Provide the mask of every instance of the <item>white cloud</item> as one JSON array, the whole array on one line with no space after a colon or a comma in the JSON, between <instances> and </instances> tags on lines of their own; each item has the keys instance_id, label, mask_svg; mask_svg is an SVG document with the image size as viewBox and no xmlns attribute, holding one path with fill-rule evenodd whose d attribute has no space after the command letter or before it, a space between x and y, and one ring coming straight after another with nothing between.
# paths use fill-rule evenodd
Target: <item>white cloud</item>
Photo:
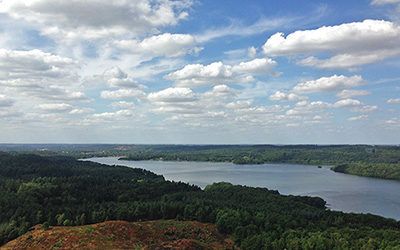
<instances>
[{"instance_id":1,"label":"white cloud","mask_svg":"<svg viewBox=\"0 0 400 250\"><path fill-rule=\"evenodd\" d=\"M238 101L232 102L227 104L226 107L230 109L236 110L245 109L249 109L251 107L252 103L250 100L240 100Z\"/></svg>"},{"instance_id":2,"label":"white cloud","mask_svg":"<svg viewBox=\"0 0 400 250\"><path fill-rule=\"evenodd\" d=\"M103 75L104 80L108 83L110 87L132 88L139 88L141 87L139 83L133 79L127 76L129 75L123 71L118 67L113 67L113 68L106 70Z\"/></svg>"},{"instance_id":3,"label":"white cloud","mask_svg":"<svg viewBox=\"0 0 400 250\"><path fill-rule=\"evenodd\" d=\"M140 90L136 89L119 89L117 90L110 90L102 91L101 93L101 97L105 99L119 99L136 98L140 98L144 96L144 92Z\"/></svg>"},{"instance_id":4,"label":"white cloud","mask_svg":"<svg viewBox=\"0 0 400 250\"><path fill-rule=\"evenodd\" d=\"M400 119L396 117L397 118L393 118L385 121L385 124L391 126L395 127L398 126L400 127Z\"/></svg>"},{"instance_id":5,"label":"white cloud","mask_svg":"<svg viewBox=\"0 0 400 250\"><path fill-rule=\"evenodd\" d=\"M400 98L395 98L387 100L387 103L390 104L400 104Z\"/></svg>"},{"instance_id":6,"label":"white cloud","mask_svg":"<svg viewBox=\"0 0 400 250\"><path fill-rule=\"evenodd\" d=\"M174 81L179 86L190 86L215 85L233 83L245 83L254 81L254 78L252 74L272 74L272 69L276 64L276 62L270 59L255 59L247 62L242 62L236 65L227 65L221 62L215 62L208 65L196 64L190 64L181 69L171 73L166 76L166 79Z\"/></svg>"},{"instance_id":7,"label":"white cloud","mask_svg":"<svg viewBox=\"0 0 400 250\"><path fill-rule=\"evenodd\" d=\"M296 92L307 93L333 91L337 91L343 89L350 88L358 86L365 84L365 83L361 76L356 75L349 77L341 75L334 75L330 77L322 77L316 80L307 81L299 84L295 86L293 90Z\"/></svg>"},{"instance_id":8,"label":"white cloud","mask_svg":"<svg viewBox=\"0 0 400 250\"><path fill-rule=\"evenodd\" d=\"M69 113L69 114L78 115L83 114L92 113L94 110L90 108L74 108L76 109L72 109Z\"/></svg>"},{"instance_id":9,"label":"white cloud","mask_svg":"<svg viewBox=\"0 0 400 250\"><path fill-rule=\"evenodd\" d=\"M149 94L148 97L149 100L155 102L190 102L196 100L196 96L194 92L191 89L187 88L176 87L172 87L160 91L158 92L154 92Z\"/></svg>"},{"instance_id":10,"label":"white cloud","mask_svg":"<svg viewBox=\"0 0 400 250\"><path fill-rule=\"evenodd\" d=\"M115 108L128 109L132 109L136 106L135 105L133 102L119 101L120 102L115 102L111 103L111 106Z\"/></svg>"},{"instance_id":11,"label":"white cloud","mask_svg":"<svg viewBox=\"0 0 400 250\"><path fill-rule=\"evenodd\" d=\"M349 90L345 89L347 90L343 90L337 94L338 97L342 99L345 99L350 98L356 96L365 96L370 94L371 93L365 90Z\"/></svg>"},{"instance_id":12,"label":"white cloud","mask_svg":"<svg viewBox=\"0 0 400 250\"><path fill-rule=\"evenodd\" d=\"M219 28L212 28L202 33L195 36L197 41L202 42L207 42L211 40L216 39L223 37L230 36L249 36L263 33L267 31L286 26L293 22L294 18L262 18L250 25L245 25L242 23L235 21L228 26Z\"/></svg>"},{"instance_id":13,"label":"white cloud","mask_svg":"<svg viewBox=\"0 0 400 250\"><path fill-rule=\"evenodd\" d=\"M38 109L39 108L45 111L50 112L54 112L56 113L61 112L67 112L72 110L73 108L73 106L69 104L63 103L45 103L47 104L42 104L38 105Z\"/></svg>"},{"instance_id":14,"label":"white cloud","mask_svg":"<svg viewBox=\"0 0 400 250\"><path fill-rule=\"evenodd\" d=\"M217 85L213 87L211 91L206 92L201 96L204 98L220 98L218 99L224 98L228 98L235 97L236 95L236 91L228 86L223 84L224 85Z\"/></svg>"},{"instance_id":15,"label":"white cloud","mask_svg":"<svg viewBox=\"0 0 400 250\"><path fill-rule=\"evenodd\" d=\"M21 19L38 26L43 34L62 39L72 40L79 39L94 39L131 34L153 33L158 31L158 28L177 24L180 20L185 19L188 15L186 9L191 6L191 1L149 0L140 0L130 1L126 0L114 1L88 0L84 1L76 0L67 1L59 0L37 0L33 1L25 0L3 0L0 6L0 13L5 13L16 19Z\"/></svg>"},{"instance_id":16,"label":"white cloud","mask_svg":"<svg viewBox=\"0 0 400 250\"><path fill-rule=\"evenodd\" d=\"M233 72L234 71L245 73L257 73L259 74L268 73L272 71L273 67L275 67L277 63L271 59L267 58L263 58L261 59L254 59L250 61L246 62L242 62L237 65L234 65L232 68Z\"/></svg>"},{"instance_id":17,"label":"white cloud","mask_svg":"<svg viewBox=\"0 0 400 250\"><path fill-rule=\"evenodd\" d=\"M112 88L109 90L104 90L100 92L100 97L104 99L117 100L128 100L126 99L135 100L140 100L146 98L146 93L144 92L145 86L140 84L117 66L107 69L101 76L94 76L94 80L99 79L100 82L103 82ZM124 101L115 101L110 105L115 108L119 108L124 110L133 109L135 103Z\"/></svg>"},{"instance_id":18,"label":"white cloud","mask_svg":"<svg viewBox=\"0 0 400 250\"><path fill-rule=\"evenodd\" d=\"M378 52L369 54L368 52L357 54L342 54L333 56L327 59L319 59L315 57L308 57L298 62L300 65L309 66L325 69L342 68L353 68L359 65L368 64L383 60L383 59L400 54L400 50L389 50L385 51L383 50Z\"/></svg>"},{"instance_id":19,"label":"white cloud","mask_svg":"<svg viewBox=\"0 0 400 250\"><path fill-rule=\"evenodd\" d=\"M195 53L199 52L202 48L195 47L196 43L195 38L188 34L175 34L166 33L157 35L146 38L142 41L132 40L122 40L113 42L113 47L123 51L123 53L130 53L143 55L151 57L163 56L170 57L175 57L180 56L191 53Z\"/></svg>"},{"instance_id":20,"label":"white cloud","mask_svg":"<svg viewBox=\"0 0 400 250\"><path fill-rule=\"evenodd\" d=\"M247 51L248 57L253 58L255 58L257 55L257 47L256 49L253 45L252 47L249 47Z\"/></svg>"},{"instance_id":21,"label":"white cloud","mask_svg":"<svg viewBox=\"0 0 400 250\"><path fill-rule=\"evenodd\" d=\"M44 52L40 50L27 50L29 51L0 49L0 87L6 88L12 91L14 95L22 95L50 100L62 101L77 100L88 100L83 92L79 90L79 77L77 73L79 69L78 63L72 59Z\"/></svg>"},{"instance_id":22,"label":"white cloud","mask_svg":"<svg viewBox=\"0 0 400 250\"><path fill-rule=\"evenodd\" d=\"M124 109L113 112L108 112L98 113L94 114L87 118L84 122L88 124L106 122L113 122L126 120L130 118L134 115L134 111L127 109Z\"/></svg>"},{"instance_id":23,"label":"white cloud","mask_svg":"<svg viewBox=\"0 0 400 250\"><path fill-rule=\"evenodd\" d=\"M362 105L364 106L356 107L352 110L355 112L367 113L372 112L373 112L377 110L378 110L378 106L374 105Z\"/></svg>"},{"instance_id":24,"label":"white cloud","mask_svg":"<svg viewBox=\"0 0 400 250\"><path fill-rule=\"evenodd\" d=\"M356 116L350 117L346 120L350 121L357 121L364 120L368 118L368 115L359 115L361 116Z\"/></svg>"},{"instance_id":25,"label":"white cloud","mask_svg":"<svg viewBox=\"0 0 400 250\"><path fill-rule=\"evenodd\" d=\"M336 108L354 107L358 107L362 105L362 104L359 100L351 99L344 99L336 102L333 106Z\"/></svg>"},{"instance_id":26,"label":"white cloud","mask_svg":"<svg viewBox=\"0 0 400 250\"><path fill-rule=\"evenodd\" d=\"M321 68L346 68L376 62L394 56L400 55L400 49L398 45L400 42L400 27L393 22L381 20L365 20L361 22L348 23L334 26L324 26L314 30L306 30L293 32L285 37L283 33L276 33L267 40L263 47L265 55L276 56L300 54L305 55L327 52L332 56L327 58L308 57L300 61L300 64L310 66Z\"/></svg>"},{"instance_id":27,"label":"white cloud","mask_svg":"<svg viewBox=\"0 0 400 250\"><path fill-rule=\"evenodd\" d=\"M49 82L54 82L54 79L57 79L57 82L64 83L78 79L74 71L77 67L77 63L69 58L62 57L38 50L22 51L14 50L0 49L0 84L12 86L16 86L20 85L25 86L31 84L42 83L49 84Z\"/></svg>"},{"instance_id":28,"label":"white cloud","mask_svg":"<svg viewBox=\"0 0 400 250\"><path fill-rule=\"evenodd\" d=\"M287 93L280 91L276 91L274 94L270 95L270 100L277 101L284 101L282 100L293 101L303 100L307 99L307 97L296 95L298 94L291 93Z\"/></svg>"},{"instance_id":29,"label":"white cloud","mask_svg":"<svg viewBox=\"0 0 400 250\"><path fill-rule=\"evenodd\" d=\"M225 83L233 78L233 73L231 67L223 64L222 62L215 62L208 65L197 64L193 64L187 65L183 68L177 71L171 73L167 75L166 79L175 81L179 86L183 86L217 84ZM240 79L241 82L246 81L245 79Z\"/></svg>"},{"instance_id":30,"label":"white cloud","mask_svg":"<svg viewBox=\"0 0 400 250\"><path fill-rule=\"evenodd\" d=\"M375 105L366 105L360 101L355 99L347 98L349 99L346 99L340 100L333 104L332 107L337 108L350 108L350 110L354 112L367 113L372 112L377 110L379 108Z\"/></svg>"},{"instance_id":31,"label":"white cloud","mask_svg":"<svg viewBox=\"0 0 400 250\"><path fill-rule=\"evenodd\" d=\"M400 3L400 0L374 0L370 3L373 5L379 5L394 4Z\"/></svg>"},{"instance_id":32,"label":"white cloud","mask_svg":"<svg viewBox=\"0 0 400 250\"><path fill-rule=\"evenodd\" d=\"M4 95L1 95L0 93L0 108L9 107L11 107L14 103L15 101L14 100L9 98Z\"/></svg>"}]
</instances>

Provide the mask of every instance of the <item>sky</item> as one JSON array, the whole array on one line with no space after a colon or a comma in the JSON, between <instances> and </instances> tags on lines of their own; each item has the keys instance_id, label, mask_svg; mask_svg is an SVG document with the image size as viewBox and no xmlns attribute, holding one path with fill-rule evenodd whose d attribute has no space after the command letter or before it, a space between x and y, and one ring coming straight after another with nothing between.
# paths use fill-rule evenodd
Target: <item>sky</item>
<instances>
[{"instance_id":1,"label":"sky","mask_svg":"<svg viewBox=\"0 0 400 250\"><path fill-rule=\"evenodd\" d=\"M0 0L0 143L108 143L179 144L400 144L400 0L315 1L263 0L242 1L236 0L132 0Z\"/></svg>"}]
</instances>

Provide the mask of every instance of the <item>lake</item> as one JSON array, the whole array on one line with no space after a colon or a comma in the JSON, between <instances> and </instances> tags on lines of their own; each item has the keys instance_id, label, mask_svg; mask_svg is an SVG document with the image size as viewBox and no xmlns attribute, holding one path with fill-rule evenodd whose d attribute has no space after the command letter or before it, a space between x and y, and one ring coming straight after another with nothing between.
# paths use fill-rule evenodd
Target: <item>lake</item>
<instances>
[{"instance_id":1,"label":"lake","mask_svg":"<svg viewBox=\"0 0 400 250\"><path fill-rule=\"evenodd\" d=\"M273 190L277 190L282 194L286 194L321 197L327 202L330 209L348 212L365 213L370 213L400 220L400 181L394 181L348 175L332 171L326 166L321 167L289 164L237 165L230 163L194 162L136 161L122 161L115 157L85 159L95 162L111 165L121 165L136 168L142 168L164 176L167 180L180 181L197 185L203 188L209 184L222 181L254 187L265 187Z\"/></svg>"}]
</instances>

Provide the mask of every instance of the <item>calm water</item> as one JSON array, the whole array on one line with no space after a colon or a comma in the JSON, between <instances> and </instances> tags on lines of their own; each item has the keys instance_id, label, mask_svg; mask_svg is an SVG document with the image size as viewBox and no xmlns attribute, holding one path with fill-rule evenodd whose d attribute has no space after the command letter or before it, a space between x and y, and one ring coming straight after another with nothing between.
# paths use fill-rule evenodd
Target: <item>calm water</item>
<instances>
[{"instance_id":1,"label":"calm water","mask_svg":"<svg viewBox=\"0 0 400 250\"><path fill-rule=\"evenodd\" d=\"M256 187L265 187L269 189L277 190L283 194L318 196L326 200L329 207L333 210L338 210L347 212L370 213L392 218L400 220L400 181L383 180L349 175L333 172L327 167L318 168L314 166L283 164L241 165L235 165L231 163L185 162L138 161L120 161L115 157L106 157L104 158L92 158L87 160L110 165L121 165L138 168L142 168L164 176L167 180L181 181L197 185L203 188L207 185L216 182L224 181L232 183Z\"/></svg>"}]
</instances>

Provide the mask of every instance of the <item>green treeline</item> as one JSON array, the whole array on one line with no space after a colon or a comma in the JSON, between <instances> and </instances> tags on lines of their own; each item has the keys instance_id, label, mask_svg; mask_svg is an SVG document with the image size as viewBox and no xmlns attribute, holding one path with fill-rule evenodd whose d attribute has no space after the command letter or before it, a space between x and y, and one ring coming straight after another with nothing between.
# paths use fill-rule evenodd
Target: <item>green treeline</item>
<instances>
[{"instance_id":1,"label":"green treeline","mask_svg":"<svg viewBox=\"0 0 400 250\"><path fill-rule=\"evenodd\" d=\"M238 164L286 163L336 165L357 162L380 163L400 163L400 147L396 146L384 146L350 145L325 146L315 145L294 145L282 146L264 145L242 146L227 145L217 146L186 146L173 145L169 146L148 146L125 152L127 156L123 159L136 160L146 160L199 161L232 162Z\"/></svg>"},{"instance_id":2,"label":"green treeline","mask_svg":"<svg viewBox=\"0 0 400 250\"><path fill-rule=\"evenodd\" d=\"M12 153L31 152L44 156L59 155L64 155L76 158L105 157L103 156L125 156L120 159L139 161L137 160L190 161L231 162L237 164L289 163L298 164L343 166L332 169L336 171L351 174L365 176L400 180L399 174L400 168L400 146L366 145L112 145L98 145L94 144L72 145L57 144L51 145L30 144L24 145L4 144L0 144L0 150L4 150Z\"/></svg>"},{"instance_id":3,"label":"green treeline","mask_svg":"<svg viewBox=\"0 0 400 250\"><path fill-rule=\"evenodd\" d=\"M366 163L354 163L350 164L343 164L336 166L332 168L334 171L343 173L363 176L370 177L375 177L379 178L388 179L400 180L400 163L395 164L393 163L372 163L374 164Z\"/></svg>"},{"instance_id":4,"label":"green treeline","mask_svg":"<svg viewBox=\"0 0 400 250\"><path fill-rule=\"evenodd\" d=\"M294 146L281 146L261 145L259 146L178 146L150 147L145 150L131 151L128 156L122 159L131 160L156 160L179 161L200 161L231 162L238 164L286 163L321 165L335 165L334 171L363 176L400 180L400 147L396 146L377 146L355 145L321 146L304 145Z\"/></svg>"},{"instance_id":5,"label":"green treeline","mask_svg":"<svg viewBox=\"0 0 400 250\"><path fill-rule=\"evenodd\" d=\"M372 215L351 214L326 210L324 201L319 198L280 195L277 191L273 191L263 188L253 188L221 183L211 185L204 190L188 184L165 181L163 177L144 170L117 166L109 166L88 162L77 161L68 157L44 157L33 155L14 155L0 153L0 243L4 243L26 232L31 226L41 223L45 228L52 225L78 225L94 223L109 220L122 220L133 221L163 219L194 220L215 223L220 231L232 235L237 245L245 249L400 249L400 222Z\"/></svg>"}]
</instances>

